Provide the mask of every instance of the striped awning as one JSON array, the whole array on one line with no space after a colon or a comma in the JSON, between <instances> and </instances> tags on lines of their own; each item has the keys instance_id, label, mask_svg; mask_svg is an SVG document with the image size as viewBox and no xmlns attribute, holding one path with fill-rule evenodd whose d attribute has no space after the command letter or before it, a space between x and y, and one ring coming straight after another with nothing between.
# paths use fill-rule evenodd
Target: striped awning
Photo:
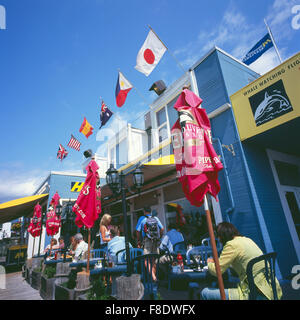
<instances>
[{"instance_id":1,"label":"striped awning","mask_svg":"<svg viewBox=\"0 0 300 320\"><path fill-rule=\"evenodd\" d=\"M39 195L35 195L17 199L13 200L0 204L0 223L2 223L9 222L13 220L24 216L25 217L32 216L33 214L34 206L39 202L41 206L48 198L49 194L43 194Z\"/></svg>"}]
</instances>

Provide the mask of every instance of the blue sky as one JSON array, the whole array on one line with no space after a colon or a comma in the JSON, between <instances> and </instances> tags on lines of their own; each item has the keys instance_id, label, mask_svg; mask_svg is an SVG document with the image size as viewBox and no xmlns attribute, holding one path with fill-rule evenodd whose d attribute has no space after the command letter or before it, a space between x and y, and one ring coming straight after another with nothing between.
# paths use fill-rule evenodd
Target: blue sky
<instances>
[{"instance_id":1,"label":"blue sky","mask_svg":"<svg viewBox=\"0 0 300 320\"><path fill-rule=\"evenodd\" d=\"M60 143L66 146L72 133L82 142L82 151L90 148L95 151L99 149L101 134L97 134L99 124L100 96L122 121L139 122L142 114L155 97L154 93L148 91L153 82L162 79L169 85L183 74L168 51L148 78L134 69L137 54L148 33L148 24L152 26L183 66L187 68L197 61L215 45L239 59L243 57L252 46L266 34L266 28L262 19L267 18L283 60L300 51L300 31L292 28L292 7L300 2L291 0L254 1L232 1L164 0L152 2L142 0L114 1L102 0L0 0L0 4L6 8L6 30L0 30L0 105L1 109L0 146L0 202L31 194L51 170L68 171L81 171L82 153L68 148L69 156L62 162L55 158ZM118 67L144 97L143 100L135 89L131 91L123 108L117 108L114 97ZM271 49L251 66L258 72L263 73L276 66L278 62L274 49ZM84 115L94 127L94 134L87 139L79 131Z\"/></svg>"}]
</instances>

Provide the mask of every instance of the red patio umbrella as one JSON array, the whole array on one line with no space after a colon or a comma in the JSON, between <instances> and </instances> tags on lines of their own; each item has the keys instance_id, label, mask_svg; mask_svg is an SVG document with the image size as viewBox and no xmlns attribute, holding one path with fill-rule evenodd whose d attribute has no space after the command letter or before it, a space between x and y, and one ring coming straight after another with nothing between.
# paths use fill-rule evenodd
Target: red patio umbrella
<instances>
[{"instance_id":1,"label":"red patio umbrella","mask_svg":"<svg viewBox=\"0 0 300 320\"><path fill-rule=\"evenodd\" d=\"M91 234L90 229L93 227L95 222L98 218L101 211L101 192L100 187L97 187L97 183L99 180L99 176L98 171L99 167L95 161L96 160L91 160L86 168L87 176L85 182L74 206L73 207L73 211L75 212L76 216L75 222L78 227L81 228L84 226L88 229L88 251L87 270L89 273L90 244Z\"/></svg>"},{"instance_id":2,"label":"red patio umbrella","mask_svg":"<svg viewBox=\"0 0 300 320\"><path fill-rule=\"evenodd\" d=\"M225 294L223 281L219 263L212 223L206 195L207 193L216 198L220 190L220 185L218 181L218 172L224 168L212 145L211 130L210 122L208 118L205 110L200 107L203 100L188 89L184 89L173 107L178 111L179 118L173 126L171 131L177 175L182 187L184 193L186 197L192 205L199 207L204 204L210 238L211 240L213 256L215 263L221 297L225 301Z\"/></svg>"}]
</instances>

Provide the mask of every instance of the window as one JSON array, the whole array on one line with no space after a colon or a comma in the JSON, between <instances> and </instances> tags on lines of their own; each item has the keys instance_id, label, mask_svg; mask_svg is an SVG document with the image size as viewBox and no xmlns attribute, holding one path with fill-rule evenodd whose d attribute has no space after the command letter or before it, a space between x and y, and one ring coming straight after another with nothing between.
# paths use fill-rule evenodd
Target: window
<instances>
[{"instance_id":1,"label":"window","mask_svg":"<svg viewBox=\"0 0 300 320\"><path fill-rule=\"evenodd\" d=\"M166 114L165 107L162 108L162 109L158 111L156 115L157 117L157 126L159 127L165 123L166 121Z\"/></svg>"},{"instance_id":2,"label":"window","mask_svg":"<svg viewBox=\"0 0 300 320\"><path fill-rule=\"evenodd\" d=\"M128 155L127 144L127 140L125 139L124 138L121 142L116 145L116 169L118 169L124 165L127 164Z\"/></svg>"},{"instance_id":3,"label":"window","mask_svg":"<svg viewBox=\"0 0 300 320\"><path fill-rule=\"evenodd\" d=\"M173 202L169 203L165 205L166 220L167 228L172 224L174 224L179 228L183 235L186 242L190 244L196 245L200 245L202 239L208 237L208 232L205 213L203 207L199 208L191 205L188 200L184 199L185 200L177 200ZM183 215L184 220L180 220L180 209ZM214 219L213 216L212 214L212 219Z\"/></svg>"},{"instance_id":4,"label":"window","mask_svg":"<svg viewBox=\"0 0 300 320\"><path fill-rule=\"evenodd\" d=\"M168 130L167 121L166 108L164 107L156 113L157 123L159 139L159 143L160 143L166 139L168 138Z\"/></svg>"},{"instance_id":5,"label":"window","mask_svg":"<svg viewBox=\"0 0 300 320\"><path fill-rule=\"evenodd\" d=\"M178 118L178 114L176 109L174 109L174 105L177 100L179 96L178 96L172 100L172 101L167 104L167 109L169 121L170 127L171 129L175 123L176 122Z\"/></svg>"},{"instance_id":6,"label":"window","mask_svg":"<svg viewBox=\"0 0 300 320\"><path fill-rule=\"evenodd\" d=\"M114 165L115 165L115 147L114 147L110 149L110 163Z\"/></svg>"},{"instance_id":7,"label":"window","mask_svg":"<svg viewBox=\"0 0 300 320\"><path fill-rule=\"evenodd\" d=\"M279 180L281 185L286 185L291 186L300 187L300 176L299 167L296 165L276 160L274 160L275 167L278 175Z\"/></svg>"}]
</instances>

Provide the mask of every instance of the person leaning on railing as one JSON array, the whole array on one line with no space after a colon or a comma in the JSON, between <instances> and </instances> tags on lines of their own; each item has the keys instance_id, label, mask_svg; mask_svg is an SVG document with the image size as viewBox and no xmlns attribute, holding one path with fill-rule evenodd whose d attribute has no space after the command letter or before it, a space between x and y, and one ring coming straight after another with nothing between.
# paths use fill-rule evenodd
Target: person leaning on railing
<instances>
[{"instance_id":1,"label":"person leaning on railing","mask_svg":"<svg viewBox=\"0 0 300 320\"><path fill-rule=\"evenodd\" d=\"M242 236L232 223L223 222L217 225L217 235L223 246L223 249L219 261L222 274L230 267L236 272L240 280L237 288L225 289L226 300L249 300L249 290L246 271L248 262L254 258L261 256L263 253L252 239ZM253 271L255 284L260 293L260 299L265 300L270 300L274 299L272 289L265 277L264 270L264 262L262 261L254 266ZM201 293L201 299L206 300L221 300L219 289L208 288L204 288ZM216 277L216 270L214 260L211 258L207 259L209 272ZM276 278L276 287L279 300L282 296L282 291L278 281Z\"/></svg>"}]
</instances>

